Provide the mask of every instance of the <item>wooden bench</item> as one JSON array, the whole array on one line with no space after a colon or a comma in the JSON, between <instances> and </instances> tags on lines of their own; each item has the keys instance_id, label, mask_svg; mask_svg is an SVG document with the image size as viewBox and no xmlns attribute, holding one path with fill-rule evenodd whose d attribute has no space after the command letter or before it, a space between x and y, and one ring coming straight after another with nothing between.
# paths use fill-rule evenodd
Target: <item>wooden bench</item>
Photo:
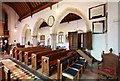
<instances>
[{"instance_id":1,"label":"wooden bench","mask_svg":"<svg viewBox=\"0 0 120 81\"><path fill-rule=\"evenodd\" d=\"M38 52L44 49L48 49L46 48L41 47L37 47L35 48L30 48L30 50L20 51L18 55L19 55L19 61L23 62L25 60L24 57L27 58L24 56L29 52L33 53L31 52L35 53L33 52ZM49 50L50 50L50 49L49 48ZM25 54L25 53L26 53L26 54Z\"/></svg>"},{"instance_id":2,"label":"wooden bench","mask_svg":"<svg viewBox=\"0 0 120 81\"><path fill-rule=\"evenodd\" d=\"M18 60L19 58L19 52L21 51L30 50L29 46L28 48L15 48L15 59Z\"/></svg>"},{"instance_id":3,"label":"wooden bench","mask_svg":"<svg viewBox=\"0 0 120 81\"><path fill-rule=\"evenodd\" d=\"M12 51L12 58L15 58L15 49L17 48L13 48ZM19 48L24 48L26 46L23 45L18 46L20 47L16 47Z\"/></svg>"},{"instance_id":4,"label":"wooden bench","mask_svg":"<svg viewBox=\"0 0 120 81\"><path fill-rule=\"evenodd\" d=\"M62 76L66 77L73 80L73 79L77 78L78 80L85 69L85 65L86 61L85 59L80 57L75 53L74 53L71 55L57 60L57 79L60 80L62 79Z\"/></svg>"},{"instance_id":5,"label":"wooden bench","mask_svg":"<svg viewBox=\"0 0 120 81\"><path fill-rule=\"evenodd\" d=\"M25 51L29 51L35 49L44 48L42 47L38 46L40 47L33 47L21 48L16 48L15 51L15 59L19 60L17 59L19 59L19 54L24 54Z\"/></svg>"},{"instance_id":6,"label":"wooden bench","mask_svg":"<svg viewBox=\"0 0 120 81\"><path fill-rule=\"evenodd\" d=\"M12 51L12 58L15 58L15 48L13 48Z\"/></svg>"},{"instance_id":7,"label":"wooden bench","mask_svg":"<svg viewBox=\"0 0 120 81\"><path fill-rule=\"evenodd\" d=\"M43 73L48 76L50 76L50 71L51 67L57 65L57 59L59 59L68 55L66 53L68 52L66 50L62 50L64 51L55 52L51 54L46 56L42 56L42 73Z\"/></svg>"},{"instance_id":8,"label":"wooden bench","mask_svg":"<svg viewBox=\"0 0 120 81\"><path fill-rule=\"evenodd\" d=\"M22 58L24 58L24 63L27 65L31 64L31 59L33 52L35 54L41 52L47 51L51 51L52 50L48 48L44 49L46 48L42 49L34 50L26 52L25 52L24 56ZM22 54L21 53L21 55L22 55ZM21 60L22 60L23 59L21 59Z\"/></svg>"},{"instance_id":9,"label":"wooden bench","mask_svg":"<svg viewBox=\"0 0 120 81\"><path fill-rule=\"evenodd\" d=\"M39 68L41 61L41 57L47 55L57 52L65 50L66 49L57 49L59 50L47 51L35 53L32 54L32 61L31 59L32 63L32 68L37 69Z\"/></svg>"}]
</instances>

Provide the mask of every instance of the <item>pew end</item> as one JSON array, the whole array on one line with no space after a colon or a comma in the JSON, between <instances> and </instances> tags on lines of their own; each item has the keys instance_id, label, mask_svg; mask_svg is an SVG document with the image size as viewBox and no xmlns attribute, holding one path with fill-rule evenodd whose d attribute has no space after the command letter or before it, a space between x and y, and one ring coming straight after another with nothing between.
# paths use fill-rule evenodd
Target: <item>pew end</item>
<instances>
[{"instance_id":1,"label":"pew end","mask_svg":"<svg viewBox=\"0 0 120 81\"><path fill-rule=\"evenodd\" d=\"M32 68L36 70L37 68L37 55L33 53L32 56L31 62L32 64Z\"/></svg>"},{"instance_id":2,"label":"pew end","mask_svg":"<svg viewBox=\"0 0 120 81\"><path fill-rule=\"evenodd\" d=\"M23 56L24 55L23 51L21 51L18 53L19 61L22 62L24 61Z\"/></svg>"},{"instance_id":3,"label":"pew end","mask_svg":"<svg viewBox=\"0 0 120 81\"><path fill-rule=\"evenodd\" d=\"M50 69L49 66L50 66L49 62L50 62L48 57L44 56L42 56L42 73L43 73L48 76L50 75L49 73Z\"/></svg>"},{"instance_id":4,"label":"pew end","mask_svg":"<svg viewBox=\"0 0 120 81\"><path fill-rule=\"evenodd\" d=\"M28 52L25 52L24 57L24 63L27 65L29 65L28 60L29 59L28 56Z\"/></svg>"}]
</instances>

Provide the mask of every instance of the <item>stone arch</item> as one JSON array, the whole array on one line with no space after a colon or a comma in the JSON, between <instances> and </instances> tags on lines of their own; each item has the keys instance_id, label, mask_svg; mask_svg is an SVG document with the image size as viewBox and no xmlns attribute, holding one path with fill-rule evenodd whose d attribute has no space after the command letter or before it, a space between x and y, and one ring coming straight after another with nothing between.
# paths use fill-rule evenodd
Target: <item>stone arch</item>
<instances>
[{"instance_id":1,"label":"stone arch","mask_svg":"<svg viewBox=\"0 0 120 81\"><path fill-rule=\"evenodd\" d=\"M25 37L26 31L28 26L29 28L29 25L27 24L25 24L22 32L22 37Z\"/></svg>"},{"instance_id":2,"label":"stone arch","mask_svg":"<svg viewBox=\"0 0 120 81\"><path fill-rule=\"evenodd\" d=\"M81 17L84 21L86 25L86 26L85 30L88 31L90 31L90 24L86 16L87 15L82 14L84 13L79 10L79 9L71 7L69 7L63 10L61 10L62 12L61 11L58 15L57 13L55 20L56 19L54 24L51 29L51 34L52 32L51 36L52 34L52 40L51 38L52 44L52 49L56 49L56 41L57 31L56 31L58 27L60 22L67 14L72 13L73 13Z\"/></svg>"},{"instance_id":3,"label":"stone arch","mask_svg":"<svg viewBox=\"0 0 120 81\"><path fill-rule=\"evenodd\" d=\"M40 26L45 20L46 19L40 18L39 18L35 24L33 28L33 33L32 31L33 36L37 36L37 33Z\"/></svg>"},{"instance_id":4,"label":"stone arch","mask_svg":"<svg viewBox=\"0 0 120 81\"><path fill-rule=\"evenodd\" d=\"M22 44L25 44L26 40L26 35L27 27L29 27L28 23L27 25L26 23L23 28L22 35Z\"/></svg>"},{"instance_id":5,"label":"stone arch","mask_svg":"<svg viewBox=\"0 0 120 81\"><path fill-rule=\"evenodd\" d=\"M86 31L90 31L90 25L89 21L85 15L83 15L83 14L79 9L71 7L69 7L65 9L60 13L59 14L56 18L55 24L53 25L52 29L52 33L57 33L56 30L56 29L58 26L58 25L60 22L67 14L72 13L73 13L79 16L85 21L86 27Z\"/></svg>"},{"instance_id":6,"label":"stone arch","mask_svg":"<svg viewBox=\"0 0 120 81\"><path fill-rule=\"evenodd\" d=\"M39 18L36 22L33 28L32 35L33 46L36 46L38 42L37 40L37 36L39 29L40 25L46 20L42 18Z\"/></svg>"}]
</instances>

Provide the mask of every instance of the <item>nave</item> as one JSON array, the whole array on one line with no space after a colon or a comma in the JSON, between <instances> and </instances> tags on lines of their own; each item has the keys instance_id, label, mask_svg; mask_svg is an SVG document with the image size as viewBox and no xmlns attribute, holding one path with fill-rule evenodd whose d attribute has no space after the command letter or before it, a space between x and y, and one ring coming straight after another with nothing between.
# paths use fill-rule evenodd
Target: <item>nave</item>
<instances>
[{"instance_id":1,"label":"nave","mask_svg":"<svg viewBox=\"0 0 120 81\"><path fill-rule=\"evenodd\" d=\"M96 80L107 80L111 79L115 80L118 78L112 75L108 75L98 74L100 73L97 64L100 62L96 61L93 62L93 60L95 60L92 56L92 58L86 54L85 54L86 52L81 51L83 50L77 50L77 52L63 49L53 50L48 49L50 48L36 47L31 47L23 48L17 47L19 48L13 48L16 50L12 50L12 55L5 54L1 54L0 59L1 57L1 69L2 75L1 79L8 79L9 81L24 80L29 80L29 79L33 81L33 80L37 81L38 80L42 81L51 80L49 81L56 80L60 80L64 81L69 80L87 80L91 79ZM36 50L27 50L29 49L33 48L31 49L36 49L43 50L39 52L38 50L36 53ZM27 61L29 63L25 63L25 59L27 55L28 58ZM24 60L20 60L21 57L21 53ZM41 59L42 62L38 61ZM38 56L36 58L36 55L40 55ZM79 55L80 53L81 55L81 56ZM31 54L32 53L34 54ZM58 56L55 56L56 55ZM86 58L83 58L84 57Z\"/></svg>"},{"instance_id":2,"label":"nave","mask_svg":"<svg viewBox=\"0 0 120 81\"><path fill-rule=\"evenodd\" d=\"M38 1L34 0L24 1L20 0L20 2L14 2L11 0L7 1L9 2L3 1L0 2L0 73L0 80L16 81L23 80L52 80L59 80L63 81L72 80L101 80L119 80L120 72L120 46L119 41L120 37L119 32L120 31L119 24L119 15L118 17L119 12L120 2L115 1L111 2L107 0L100 2L96 0L92 2L79 0L75 1L76 0L57 0L59 1L53 0L50 1L46 0Z\"/></svg>"}]
</instances>

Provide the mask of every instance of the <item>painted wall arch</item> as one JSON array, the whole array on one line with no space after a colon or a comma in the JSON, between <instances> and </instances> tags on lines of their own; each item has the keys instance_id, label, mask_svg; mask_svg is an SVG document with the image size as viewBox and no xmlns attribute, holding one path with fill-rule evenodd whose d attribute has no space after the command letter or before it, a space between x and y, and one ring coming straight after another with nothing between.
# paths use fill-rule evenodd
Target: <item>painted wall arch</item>
<instances>
[{"instance_id":1,"label":"painted wall arch","mask_svg":"<svg viewBox=\"0 0 120 81\"><path fill-rule=\"evenodd\" d=\"M69 7L65 9L60 13L58 13L60 14L56 16L56 20L55 23L52 28L52 33L57 33L56 29L59 25L60 22L67 14L72 13L73 13L79 16L85 21L86 27L86 31L90 31L90 23L85 14L84 16L83 14L79 9L71 7Z\"/></svg>"}]
</instances>

